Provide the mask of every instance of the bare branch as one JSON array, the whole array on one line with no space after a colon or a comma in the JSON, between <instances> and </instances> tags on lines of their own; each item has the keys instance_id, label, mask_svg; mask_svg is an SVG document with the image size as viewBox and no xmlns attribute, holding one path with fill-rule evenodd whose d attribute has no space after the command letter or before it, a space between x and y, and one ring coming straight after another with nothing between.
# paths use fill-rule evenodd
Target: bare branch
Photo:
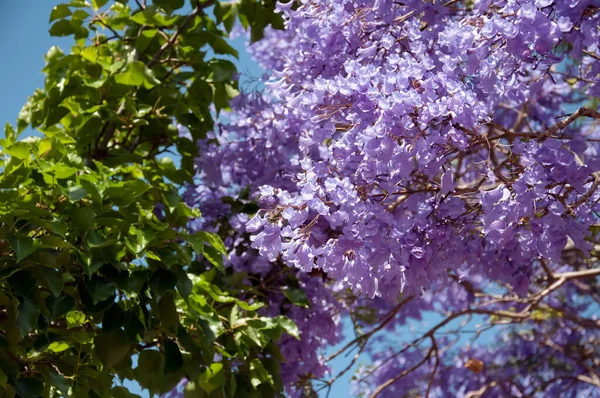
<instances>
[{"instance_id":1,"label":"bare branch","mask_svg":"<svg viewBox=\"0 0 600 398\"><path fill-rule=\"evenodd\" d=\"M356 338L348 343L343 347L335 353L328 357L326 361L328 362L332 360L356 344L370 338L374 334L384 328L387 324L393 320L395 316L398 312L403 306L414 298L414 296L409 296L403 300L393 308L379 325L370 331Z\"/></svg>"},{"instance_id":2,"label":"bare branch","mask_svg":"<svg viewBox=\"0 0 600 398\"><path fill-rule=\"evenodd\" d=\"M489 388L493 388L498 384L494 381L491 382L486 384L482 386L479 390L471 391L466 394L464 398L477 398L483 396L483 395Z\"/></svg>"},{"instance_id":3,"label":"bare branch","mask_svg":"<svg viewBox=\"0 0 600 398\"><path fill-rule=\"evenodd\" d=\"M382 392L391 385L404 377L420 367L424 363L427 361L434 351L434 347L432 346L422 360L420 361L412 367L406 370L394 377L389 379L385 382L379 385L373 394L368 398L376 398Z\"/></svg>"}]
</instances>

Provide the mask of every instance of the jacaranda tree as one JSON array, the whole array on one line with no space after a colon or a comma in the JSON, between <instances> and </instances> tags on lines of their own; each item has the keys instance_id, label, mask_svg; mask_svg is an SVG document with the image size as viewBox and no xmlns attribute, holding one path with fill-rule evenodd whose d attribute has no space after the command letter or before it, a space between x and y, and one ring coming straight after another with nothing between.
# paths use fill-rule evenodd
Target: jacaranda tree
<instances>
[{"instance_id":1,"label":"jacaranda tree","mask_svg":"<svg viewBox=\"0 0 600 398\"><path fill-rule=\"evenodd\" d=\"M188 232L188 221L201 213L183 203L180 194L183 183L191 183L197 148L195 143L213 129L213 111L227 108L228 100L237 95L236 68L221 54L237 55L224 38L237 17L259 38L266 24L282 25L272 3L248 1L226 7L211 1L158 0L137 2L96 0L76 1L56 6L50 16L50 35L73 37L74 46L67 54L55 47L46 54L45 88L35 92L19 114L16 126L7 125L1 145L0 206L0 397L135 397L120 384L123 379L132 379L154 394L171 390L183 377L193 381L187 388L195 396L236 396L273 396L280 390L277 342L285 333L298 338L295 324L283 314L271 317L258 312L266 303L259 290L243 284L241 276L226 271L222 262L227 250L218 234L205 231ZM191 136L180 136L178 126L184 126ZM23 133L30 126L38 134Z\"/></svg>"},{"instance_id":2,"label":"jacaranda tree","mask_svg":"<svg viewBox=\"0 0 600 398\"><path fill-rule=\"evenodd\" d=\"M255 57L271 74L263 92L239 96L231 102L233 111L200 145L196 184L187 188L186 202L204 212L193 228L236 231L224 239L232 269L257 274L267 280L282 266L296 269L309 301L308 312L292 311L290 316L299 327L301 341L282 341L284 379L289 397L326 393L340 376L358 366L352 392L362 397L600 397L600 293L598 255L600 184L599 129L600 67L600 2L592 0L427 1L423 0L313 1L279 3L286 24L283 31L268 28L265 39L249 46ZM323 348L340 339L338 316L347 316L354 325L347 344L325 356ZM349 366L327 374L328 361L344 355ZM246 197L261 207L254 216L239 212ZM414 331L415 322L425 316L429 322ZM282 294L272 291L270 300L278 302ZM332 293L322 297L320 288Z\"/></svg>"},{"instance_id":3,"label":"jacaranda tree","mask_svg":"<svg viewBox=\"0 0 600 398\"><path fill-rule=\"evenodd\" d=\"M123 379L134 380L151 393L175 397L313 397L326 394L343 374L354 371L352 393L361 397L600 397L600 270L598 266L600 222L600 0L315 0L269 1L99 0L58 5L51 14L51 35L72 36L75 44L68 54L54 47L46 56L46 85L28 100L15 127L7 125L2 147L0 229L2 252L0 274L0 395L14 397L125 397L134 395L120 384ZM241 86L232 58L238 55L226 39L233 33L249 35L249 51L269 74L260 93ZM345 356L346 366L333 372L329 362ZM338 350L328 349L345 335L346 341ZM342 318L354 327L342 330Z\"/></svg>"}]
</instances>

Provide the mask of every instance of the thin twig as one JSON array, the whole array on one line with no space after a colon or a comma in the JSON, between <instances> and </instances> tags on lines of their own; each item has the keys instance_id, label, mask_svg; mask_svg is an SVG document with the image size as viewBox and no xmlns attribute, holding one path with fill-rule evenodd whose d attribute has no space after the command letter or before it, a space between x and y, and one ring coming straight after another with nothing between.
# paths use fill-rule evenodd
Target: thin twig
<instances>
[{"instance_id":1,"label":"thin twig","mask_svg":"<svg viewBox=\"0 0 600 398\"><path fill-rule=\"evenodd\" d=\"M398 304L391 310L383 321L376 327L370 331L362 335L357 337L353 340L348 343L338 351L327 358L325 362L328 362L340 355L348 349L354 345L368 338L382 329L390 322L394 319L395 316L402 307L407 303L415 297L413 296L409 296L403 300Z\"/></svg>"},{"instance_id":2,"label":"thin twig","mask_svg":"<svg viewBox=\"0 0 600 398\"><path fill-rule=\"evenodd\" d=\"M165 51L171 46L175 43L180 35L195 18L197 16L206 8L214 4L217 0L210 0L206 2L201 4L199 3L192 13L189 15L179 27L175 33L171 36L170 40L163 44L154 56L146 65L149 68L159 62L160 58Z\"/></svg>"}]
</instances>

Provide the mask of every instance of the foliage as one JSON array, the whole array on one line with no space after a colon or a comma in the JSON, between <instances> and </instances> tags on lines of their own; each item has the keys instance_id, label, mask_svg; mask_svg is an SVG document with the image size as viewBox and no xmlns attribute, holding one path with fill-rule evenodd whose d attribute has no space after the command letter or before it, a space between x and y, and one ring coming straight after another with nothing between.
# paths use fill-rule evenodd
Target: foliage
<instances>
[{"instance_id":1,"label":"foliage","mask_svg":"<svg viewBox=\"0 0 600 398\"><path fill-rule=\"evenodd\" d=\"M227 252L219 235L204 231L187 233L188 221L200 213L183 202L179 193L181 185L192 180L197 141L213 128L213 112L228 108L228 101L237 94L236 67L221 55L238 55L225 39L236 17L252 28L258 38L266 25L282 23L271 2L244 1L225 4L177 0L141 2L95 0L62 3L52 10L50 33L54 36L72 36L74 45L68 54L53 46L46 55L45 88L34 93L20 112L15 129L7 124L1 146L0 207L0 396L25 398L41 396L108 397L136 396L114 382L125 378L135 380L152 393L168 392L184 377L191 380L189 396L200 397L251 396L275 396L281 388L273 381L278 369L263 370L262 357L279 354L274 343L285 333L297 337L297 328L286 316L264 317L257 311L266 304L251 290L240 294L240 280L222 267ZM180 135L178 125L188 128L190 137ZM27 128L37 129L37 133L23 138ZM211 6L216 18L207 14Z\"/></svg>"}]
</instances>

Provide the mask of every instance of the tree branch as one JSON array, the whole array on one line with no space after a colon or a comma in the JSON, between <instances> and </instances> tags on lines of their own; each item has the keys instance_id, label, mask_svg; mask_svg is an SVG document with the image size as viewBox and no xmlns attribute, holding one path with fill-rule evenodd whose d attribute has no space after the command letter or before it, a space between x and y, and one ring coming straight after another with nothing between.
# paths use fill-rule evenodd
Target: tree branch
<instances>
[{"instance_id":1,"label":"tree branch","mask_svg":"<svg viewBox=\"0 0 600 398\"><path fill-rule=\"evenodd\" d=\"M178 38L185 30L194 19L197 16L206 8L214 4L217 0L210 0L204 3L198 3L195 9L186 18L167 42L163 44L153 57L146 65L149 69L150 68L159 62L163 54L170 46L174 45ZM113 122L106 122L98 139L98 144L94 151L93 157L102 157L106 156L108 144L114 135L116 130L116 124ZM122 115L125 110L125 101L123 100L116 114L117 117Z\"/></svg>"},{"instance_id":2,"label":"tree branch","mask_svg":"<svg viewBox=\"0 0 600 398\"><path fill-rule=\"evenodd\" d=\"M160 58L165 51L171 46L175 43L180 35L194 19L197 16L206 8L207 8L214 4L217 0L210 0L206 2L201 4L199 3L192 13L187 17L177 30L171 37L170 40L163 44L154 56L146 65L149 69L150 68L159 62Z\"/></svg>"},{"instance_id":3,"label":"tree branch","mask_svg":"<svg viewBox=\"0 0 600 398\"><path fill-rule=\"evenodd\" d=\"M370 331L362 335L357 337L353 340L346 344L346 345L326 359L326 363L332 360L341 354L354 345L368 338L382 329L390 322L394 319L395 316L403 306L414 298L414 296L409 296L403 300L393 308L379 325Z\"/></svg>"}]
</instances>

